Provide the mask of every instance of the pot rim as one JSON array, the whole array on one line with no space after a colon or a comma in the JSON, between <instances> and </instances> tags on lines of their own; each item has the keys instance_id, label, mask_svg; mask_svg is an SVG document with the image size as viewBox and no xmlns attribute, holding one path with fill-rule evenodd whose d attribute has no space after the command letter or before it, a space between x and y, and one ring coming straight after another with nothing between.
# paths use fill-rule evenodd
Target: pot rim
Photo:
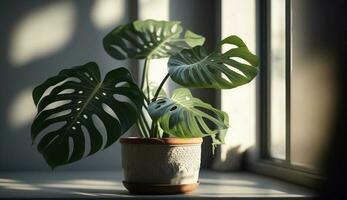
<instances>
[{"instance_id":1,"label":"pot rim","mask_svg":"<svg viewBox=\"0 0 347 200\"><path fill-rule=\"evenodd\" d=\"M170 145L191 144L200 144L204 141L203 140L201 137L191 138L146 138L132 137L129 137L125 138L120 138L120 143L123 144L144 144L163 145L163 144Z\"/></svg>"}]
</instances>

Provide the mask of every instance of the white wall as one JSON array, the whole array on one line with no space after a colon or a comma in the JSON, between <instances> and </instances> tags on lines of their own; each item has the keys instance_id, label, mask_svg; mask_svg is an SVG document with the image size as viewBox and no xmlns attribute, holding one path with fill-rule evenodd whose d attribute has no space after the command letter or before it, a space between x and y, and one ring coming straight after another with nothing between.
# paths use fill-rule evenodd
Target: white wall
<instances>
[{"instance_id":1,"label":"white wall","mask_svg":"<svg viewBox=\"0 0 347 200\"><path fill-rule=\"evenodd\" d=\"M126 0L68 1L40 1L36 0L24 1L5 0L0 2L0 58L0 86L0 135L0 170L49 170L48 166L35 148L31 147L30 130L31 121L36 112L31 97L31 92L34 87L53 75L57 74L61 69L83 64L89 61L96 61L101 67L103 74L113 68L128 65L126 61L116 61L106 54L102 46L102 39L113 27L121 23L126 23L128 19ZM119 143L102 152L77 163L59 168L56 170L107 169L120 168L120 152Z\"/></svg>"},{"instance_id":2,"label":"white wall","mask_svg":"<svg viewBox=\"0 0 347 200\"><path fill-rule=\"evenodd\" d=\"M117 0L78 0L70 1L64 0L58 1L48 0L44 1L36 0L1 0L0 5L0 85L0 141L0 171L27 170L50 170L48 166L35 148L31 147L30 128L35 111L31 96L32 89L49 77L57 74L60 70L93 61L97 62L101 67L103 74L115 67L134 66L134 62L113 60L102 48L102 39L111 29L120 24L125 23L135 16L130 16L130 2L134 4L138 1ZM183 26L203 35L209 40L207 44L209 48L213 47L213 39L216 31L214 21L214 11L210 6L214 4L214 0L177 0L173 1L139 0L137 14L141 19L152 18L178 20L182 21ZM55 170L115 170L120 168L120 145L116 143L107 149L83 160L69 165L58 168ZM200 96L206 101L214 103L214 91L203 93L194 90L196 95ZM210 150L207 145L204 155L208 162ZM168 87L176 87L171 82Z\"/></svg>"}]
</instances>

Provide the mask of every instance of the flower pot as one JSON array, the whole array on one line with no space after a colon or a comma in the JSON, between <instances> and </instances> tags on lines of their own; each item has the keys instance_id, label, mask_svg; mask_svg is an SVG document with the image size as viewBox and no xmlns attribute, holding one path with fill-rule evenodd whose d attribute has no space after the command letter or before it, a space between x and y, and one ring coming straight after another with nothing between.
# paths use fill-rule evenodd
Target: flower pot
<instances>
[{"instance_id":1,"label":"flower pot","mask_svg":"<svg viewBox=\"0 0 347 200\"><path fill-rule=\"evenodd\" d=\"M172 194L187 193L192 191L198 187L198 180L201 156L201 148L202 138L189 138L185 139L181 138L121 138L120 141L122 145L122 165L124 173L124 178L123 185L127 188L130 193L139 194Z\"/></svg>"}]
</instances>

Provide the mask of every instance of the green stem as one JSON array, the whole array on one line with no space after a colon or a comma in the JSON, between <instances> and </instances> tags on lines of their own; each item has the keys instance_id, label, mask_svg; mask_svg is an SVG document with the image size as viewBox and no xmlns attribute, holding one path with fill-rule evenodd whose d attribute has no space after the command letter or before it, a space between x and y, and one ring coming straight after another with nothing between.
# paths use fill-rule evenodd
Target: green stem
<instances>
[{"instance_id":1,"label":"green stem","mask_svg":"<svg viewBox=\"0 0 347 200\"><path fill-rule=\"evenodd\" d=\"M150 133L149 135L150 130L148 122L146 119L146 118L143 112L141 112L140 115L140 121L143 123L146 130L146 136L149 137L150 137Z\"/></svg>"},{"instance_id":2,"label":"green stem","mask_svg":"<svg viewBox=\"0 0 347 200\"><path fill-rule=\"evenodd\" d=\"M150 60L149 59L145 59L147 60L146 65L148 65L146 68L145 75L146 73L146 83L147 91L147 95L148 101L150 99L150 95L149 80L149 66L150 68L149 64Z\"/></svg>"},{"instance_id":3,"label":"green stem","mask_svg":"<svg viewBox=\"0 0 347 200\"><path fill-rule=\"evenodd\" d=\"M155 137L159 138L161 137L158 129L158 124L152 121L151 128L151 132L150 130L151 136L151 137ZM153 101L155 101L157 98L162 88L169 77L169 74L167 74L162 81L159 86L152 100Z\"/></svg>"},{"instance_id":4,"label":"green stem","mask_svg":"<svg viewBox=\"0 0 347 200\"><path fill-rule=\"evenodd\" d=\"M146 81L147 97L145 93L144 96L145 101L144 106L147 111L148 107L149 106L147 106L150 102L149 89L149 83L148 74L150 63L150 59L146 58L144 62L144 67L142 73L141 85L140 86L142 91L146 90L145 89L145 83ZM146 118L143 110L142 109L140 113L139 120L140 124L145 136L146 137L150 137L151 131L148 120ZM147 105L146 104L147 102Z\"/></svg>"},{"instance_id":5,"label":"green stem","mask_svg":"<svg viewBox=\"0 0 347 200\"><path fill-rule=\"evenodd\" d=\"M166 81L169 77L169 74L167 74L162 81L159 86L152 100L153 101L155 101L157 98L162 88Z\"/></svg>"},{"instance_id":6,"label":"green stem","mask_svg":"<svg viewBox=\"0 0 347 200\"><path fill-rule=\"evenodd\" d=\"M147 79L146 85L147 89L148 90L149 90L148 77L148 71L149 67L150 59L145 59L144 67L142 73L141 85L140 86L142 91L144 91L145 87L145 80ZM144 98L147 104L151 103L150 102L149 91L147 91L147 97L146 94L144 94Z\"/></svg>"},{"instance_id":7,"label":"green stem","mask_svg":"<svg viewBox=\"0 0 347 200\"><path fill-rule=\"evenodd\" d=\"M149 63L149 59L145 59L144 67L142 72L141 87L142 91L144 88L144 83L146 78L147 70L148 72Z\"/></svg>"},{"instance_id":8,"label":"green stem","mask_svg":"<svg viewBox=\"0 0 347 200\"><path fill-rule=\"evenodd\" d=\"M143 97L145 101L145 103L149 104L150 102L150 101L144 93L142 93L143 95ZM147 107L144 103L144 105L147 110Z\"/></svg>"},{"instance_id":9,"label":"green stem","mask_svg":"<svg viewBox=\"0 0 347 200\"><path fill-rule=\"evenodd\" d=\"M160 136L158 128L157 123L152 122L151 129L151 137L160 138Z\"/></svg>"},{"instance_id":10,"label":"green stem","mask_svg":"<svg viewBox=\"0 0 347 200\"><path fill-rule=\"evenodd\" d=\"M146 138L146 133L145 135L143 128L142 130L142 126L140 122L139 123L139 119L136 123L138 129L140 134L141 138Z\"/></svg>"}]
</instances>

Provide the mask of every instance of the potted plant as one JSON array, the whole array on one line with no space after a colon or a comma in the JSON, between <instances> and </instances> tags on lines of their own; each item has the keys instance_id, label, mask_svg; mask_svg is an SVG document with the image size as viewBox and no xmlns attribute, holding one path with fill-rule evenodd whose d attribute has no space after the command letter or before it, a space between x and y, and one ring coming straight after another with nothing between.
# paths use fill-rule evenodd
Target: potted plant
<instances>
[{"instance_id":1,"label":"potted plant","mask_svg":"<svg viewBox=\"0 0 347 200\"><path fill-rule=\"evenodd\" d=\"M228 114L192 96L188 88L203 88L230 89L250 82L257 74L258 57L250 52L242 40L236 36L230 36L220 42L220 46L229 44L234 46L223 54L216 50L209 54L203 46L205 38L190 31L183 31L179 21L164 21L146 20L136 21L117 27L104 37L103 44L106 52L115 59L144 59L144 67L141 81L139 85L134 81L129 71L125 68L120 67L108 72L102 81L97 64L93 62L67 69L62 70L59 74L48 79L33 90L33 99L37 108L37 115L32 124L31 131L33 143L37 144L37 148L51 168L71 163L91 155L108 147L118 140L127 130L135 124L138 131L138 137L121 138L122 150L122 163L124 171L124 185L131 193L180 193L192 191L198 186L202 137L211 137L213 141L213 146L223 143L226 130L228 126ZM150 60L169 57L168 66L168 73L158 87L149 84L148 71ZM168 77L183 87L176 89L171 97L167 97L162 88Z\"/></svg>"}]
</instances>

